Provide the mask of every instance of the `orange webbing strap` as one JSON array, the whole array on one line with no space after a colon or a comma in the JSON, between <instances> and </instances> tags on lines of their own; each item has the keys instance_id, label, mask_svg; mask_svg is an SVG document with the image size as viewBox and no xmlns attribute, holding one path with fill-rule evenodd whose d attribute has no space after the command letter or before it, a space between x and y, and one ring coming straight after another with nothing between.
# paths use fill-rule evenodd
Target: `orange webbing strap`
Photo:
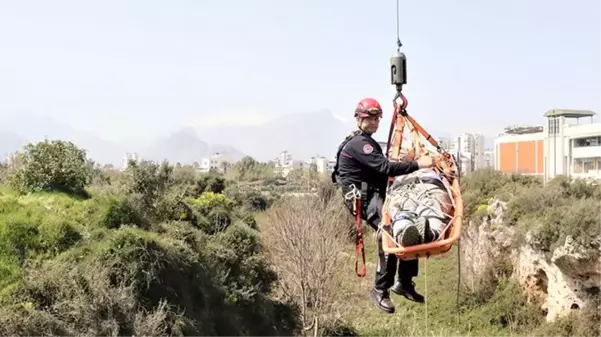
<instances>
[{"instance_id":1,"label":"orange webbing strap","mask_svg":"<svg viewBox=\"0 0 601 337\"><path fill-rule=\"evenodd\" d=\"M413 145L416 151L417 155L419 150L419 154L424 154L425 150L419 139L419 134L423 135L430 144L439 149L439 145L437 141L410 115L406 114L407 115L403 116L412 127L411 132L413 139ZM448 177L452 177L452 172L456 169L451 156L446 152L440 151L441 158L435 158L435 168Z\"/></svg>"},{"instance_id":2,"label":"orange webbing strap","mask_svg":"<svg viewBox=\"0 0 601 337\"><path fill-rule=\"evenodd\" d=\"M356 239L356 251L355 270L358 277L363 278L366 274L366 263L365 252L364 239L362 230L361 207L361 198L355 198L354 205L354 209L356 216L356 228L357 232ZM358 272L359 255L362 255L363 266L361 272Z\"/></svg>"},{"instance_id":3,"label":"orange webbing strap","mask_svg":"<svg viewBox=\"0 0 601 337\"><path fill-rule=\"evenodd\" d=\"M419 139L419 134L416 130L415 126L413 124L411 129L410 129L412 137L413 143L413 148L416 155L423 155L425 152L425 150Z\"/></svg>"},{"instance_id":4,"label":"orange webbing strap","mask_svg":"<svg viewBox=\"0 0 601 337\"><path fill-rule=\"evenodd\" d=\"M405 123L405 119L399 112L400 107L395 102L394 107L393 127L390 131L389 138L387 153L387 158L392 158L398 160L400 153L403 138L404 134ZM392 137L392 144L390 141Z\"/></svg>"},{"instance_id":5,"label":"orange webbing strap","mask_svg":"<svg viewBox=\"0 0 601 337\"><path fill-rule=\"evenodd\" d=\"M438 147L438 143L413 117L407 114L405 117L418 133L423 135L426 139L431 144L436 147Z\"/></svg>"}]
</instances>

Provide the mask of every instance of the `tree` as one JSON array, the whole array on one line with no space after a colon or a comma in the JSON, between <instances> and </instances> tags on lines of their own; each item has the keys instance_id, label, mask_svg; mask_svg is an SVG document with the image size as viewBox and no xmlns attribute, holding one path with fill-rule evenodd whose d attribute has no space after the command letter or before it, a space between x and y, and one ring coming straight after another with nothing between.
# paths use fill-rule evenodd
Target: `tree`
<instances>
[{"instance_id":1,"label":"tree","mask_svg":"<svg viewBox=\"0 0 601 337\"><path fill-rule=\"evenodd\" d=\"M143 200L147 207L151 207L155 201L165 194L172 174L173 168L165 161L160 164L147 160L143 160L138 163L132 161L125 172L125 178L123 182L127 193L132 194L137 194L141 195Z\"/></svg>"},{"instance_id":2,"label":"tree","mask_svg":"<svg viewBox=\"0 0 601 337\"><path fill-rule=\"evenodd\" d=\"M262 163L257 161L253 158L249 156L246 156L239 161L233 166L232 170L235 174L235 179L239 181L243 181L264 180L270 179L274 177L273 165L269 163Z\"/></svg>"},{"instance_id":3,"label":"tree","mask_svg":"<svg viewBox=\"0 0 601 337\"><path fill-rule=\"evenodd\" d=\"M304 331L313 330L315 336L319 335L334 307L341 279L334 277L344 260L339 252L345 250L350 231L348 224L348 213L341 204L341 200L333 198L308 197L300 198L291 197L280 200L266 212L262 231L264 235L265 248L269 259L278 275L278 281L285 298L298 304L301 311L301 320Z\"/></svg>"},{"instance_id":4,"label":"tree","mask_svg":"<svg viewBox=\"0 0 601 337\"><path fill-rule=\"evenodd\" d=\"M31 143L25 146L24 151L17 154L18 160L15 160L9 175L9 182L14 188L23 192L50 191L61 191L69 193L82 193L91 180L93 166L86 160L86 151L77 147L71 142L59 140L48 141L47 139L36 144Z\"/></svg>"},{"instance_id":5,"label":"tree","mask_svg":"<svg viewBox=\"0 0 601 337\"><path fill-rule=\"evenodd\" d=\"M226 186L226 182L222 174L215 172L209 172L204 174L197 180L195 194L199 195L208 190L214 193L222 193Z\"/></svg>"}]
</instances>

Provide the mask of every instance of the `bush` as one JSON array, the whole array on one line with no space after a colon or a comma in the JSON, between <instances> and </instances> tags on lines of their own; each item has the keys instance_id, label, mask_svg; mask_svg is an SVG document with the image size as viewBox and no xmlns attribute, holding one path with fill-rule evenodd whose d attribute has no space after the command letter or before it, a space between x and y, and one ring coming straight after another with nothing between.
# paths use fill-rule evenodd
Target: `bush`
<instances>
[{"instance_id":1,"label":"bush","mask_svg":"<svg viewBox=\"0 0 601 337\"><path fill-rule=\"evenodd\" d=\"M52 141L46 140L35 144L28 144L22 152L17 154L8 178L9 184L18 191L25 192L50 191L59 191L78 194L87 197L84 189L91 182L91 170L86 160L86 151L78 148L71 142L56 140Z\"/></svg>"},{"instance_id":2,"label":"bush","mask_svg":"<svg viewBox=\"0 0 601 337\"><path fill-rule=\"evenodd\" d=\"M122 182L124 190L128 194L135 194L140 195L146 207L153 208L156 201L163 197L168 188L169 180L172 169L165 161L160 165L154 162L144 160L138 163L131 160L125 172L125 176Z\"/></svg>"},{"instance_id":3,"label":"bush","mask_svg":"<svg viewBox=\"0 0 601 337\"><path fill-rule=\"evenodd\" d=\"M146 209L143 196L139 194L129 194L119 200L113 199L109 200L109 205L101 224L108 229L115 229L120 227L123 225L134 225L143 228L147 228L149 227L152 214L147 214L144 210Z\"/></svg>"},{"instance_id":4,"label":"bush","mask_svg":"<svg viewBox=\"0 0 601 337\"><path fill-rule=\"evenodd\" d=\"M232 241L226 242L242 252L242 256L221 256L237 260L232 266L216 262L216 252L205 252L203 247L138 229L122 228L113 232L101 241L82 246L46 263L40 267L27 270L21 287L16 291L10 304L3 307L0 317L0 331L3 335L23 333L33 334L102 335L260 335L291 334L294 327L294 318L290 310L268 299L259 290L245 300L249 302L246 308L229 303L234 294L245 294L257 284L268 284L271 280L255 276L264 274L253 248L244 249L245 244L236 246L236 242L249 243L237 229L232 229ZM244 265L237 274L228 274L228 268ZM195 229L188 227L188 231L193 233Z\"/></svg>"},{"instance_id":5,"label":"bush","mask_svg":"<svg viewBox=\"0 0 601 337\"><path fill-rule=\"evenodd\" d=\"M234 202L235 206L247 209L254 211L263 211L268 208L271 204L272 200L268 200L268 198L264 195L259 192L258 189L254 189L250 187L246 187L236 186L232 185L227 187L223 192L224 194Z\"/></svg>"},{"instance_id":6,"label":"bush","mask_svg":"<svg viewBox=\"0 0 601 337\"><path fill-rule=\"evenodd\" d=\"M194 196L198 196L205 192L222 193L226 187L226 183L225 179L221 174L214 172L210 172L205 174L204 174L197 180L195 192Z\"/></svg>"}]
</instances>

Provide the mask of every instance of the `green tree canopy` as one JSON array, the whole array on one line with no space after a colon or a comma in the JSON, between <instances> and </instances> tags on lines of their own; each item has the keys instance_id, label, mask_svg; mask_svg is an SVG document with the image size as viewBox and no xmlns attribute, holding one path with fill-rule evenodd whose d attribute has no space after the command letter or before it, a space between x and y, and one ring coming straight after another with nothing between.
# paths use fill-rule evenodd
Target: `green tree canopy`
<instances>
[{"instance_id":1,"label":"green tree canopy","mask_svg":"<svg viewBox=\"0 0 601 337\"><path fill-rule=\"evenodd\" d=\"M81 193L91 180L92 167L86 159L86 151L75 146L72 142L59 140L46 140L35 144L31 143L25 146L24 151L17 153L9 178L9 183L17 189L24 192L47 191L61 191L71 193Z\"/></svg>"}]
</instances>

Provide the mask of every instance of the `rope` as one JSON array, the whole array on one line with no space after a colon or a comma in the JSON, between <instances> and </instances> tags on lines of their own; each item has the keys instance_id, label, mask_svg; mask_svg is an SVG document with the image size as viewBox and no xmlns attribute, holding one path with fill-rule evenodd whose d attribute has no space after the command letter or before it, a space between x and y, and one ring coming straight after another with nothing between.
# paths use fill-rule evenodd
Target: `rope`
<instances>
[{"instance_id":1,"label":"rope","mask_svg":"<svg viewBox=\"0 0 601 337\"><path fill-rule=\"evenodd\" d=\"M428 303L427 284L427 264L428 258L427 255L424 261L424 283L425 283L424 287L425 299L426 297L425 306L425 322L426 327L425 331L427 336L428 334Z\"/></svg>"},{"instance_id":2,"label":"rope","mask_svg":"<svg viewBox=\"0 0 601 337\"><path fill-rule=\"evenodd\" d=\"M400 40L400 35L399 14L399 0L397 0L396 4L397 8L396 12L397 26L397 47L398 45L397 51L400 51L400 46L401 48L402 44Z\"/></svg>"},{"instance_id":3,"label":"rope","mask_svg":"<svg viewBox=\"0 0 601 337\"><path fill-rule=\"evenodd\" d=\"M459 301L460 295L461 277L461 273L460 252L460 241L462 240L458 240L457 243L457 268L458 278L457 282L456 303L456 307L457 319L456 326L457 324L457 329L459 329L460 321L460 315L459 311L460 307Z\"/></svg>"}]
</instances>

